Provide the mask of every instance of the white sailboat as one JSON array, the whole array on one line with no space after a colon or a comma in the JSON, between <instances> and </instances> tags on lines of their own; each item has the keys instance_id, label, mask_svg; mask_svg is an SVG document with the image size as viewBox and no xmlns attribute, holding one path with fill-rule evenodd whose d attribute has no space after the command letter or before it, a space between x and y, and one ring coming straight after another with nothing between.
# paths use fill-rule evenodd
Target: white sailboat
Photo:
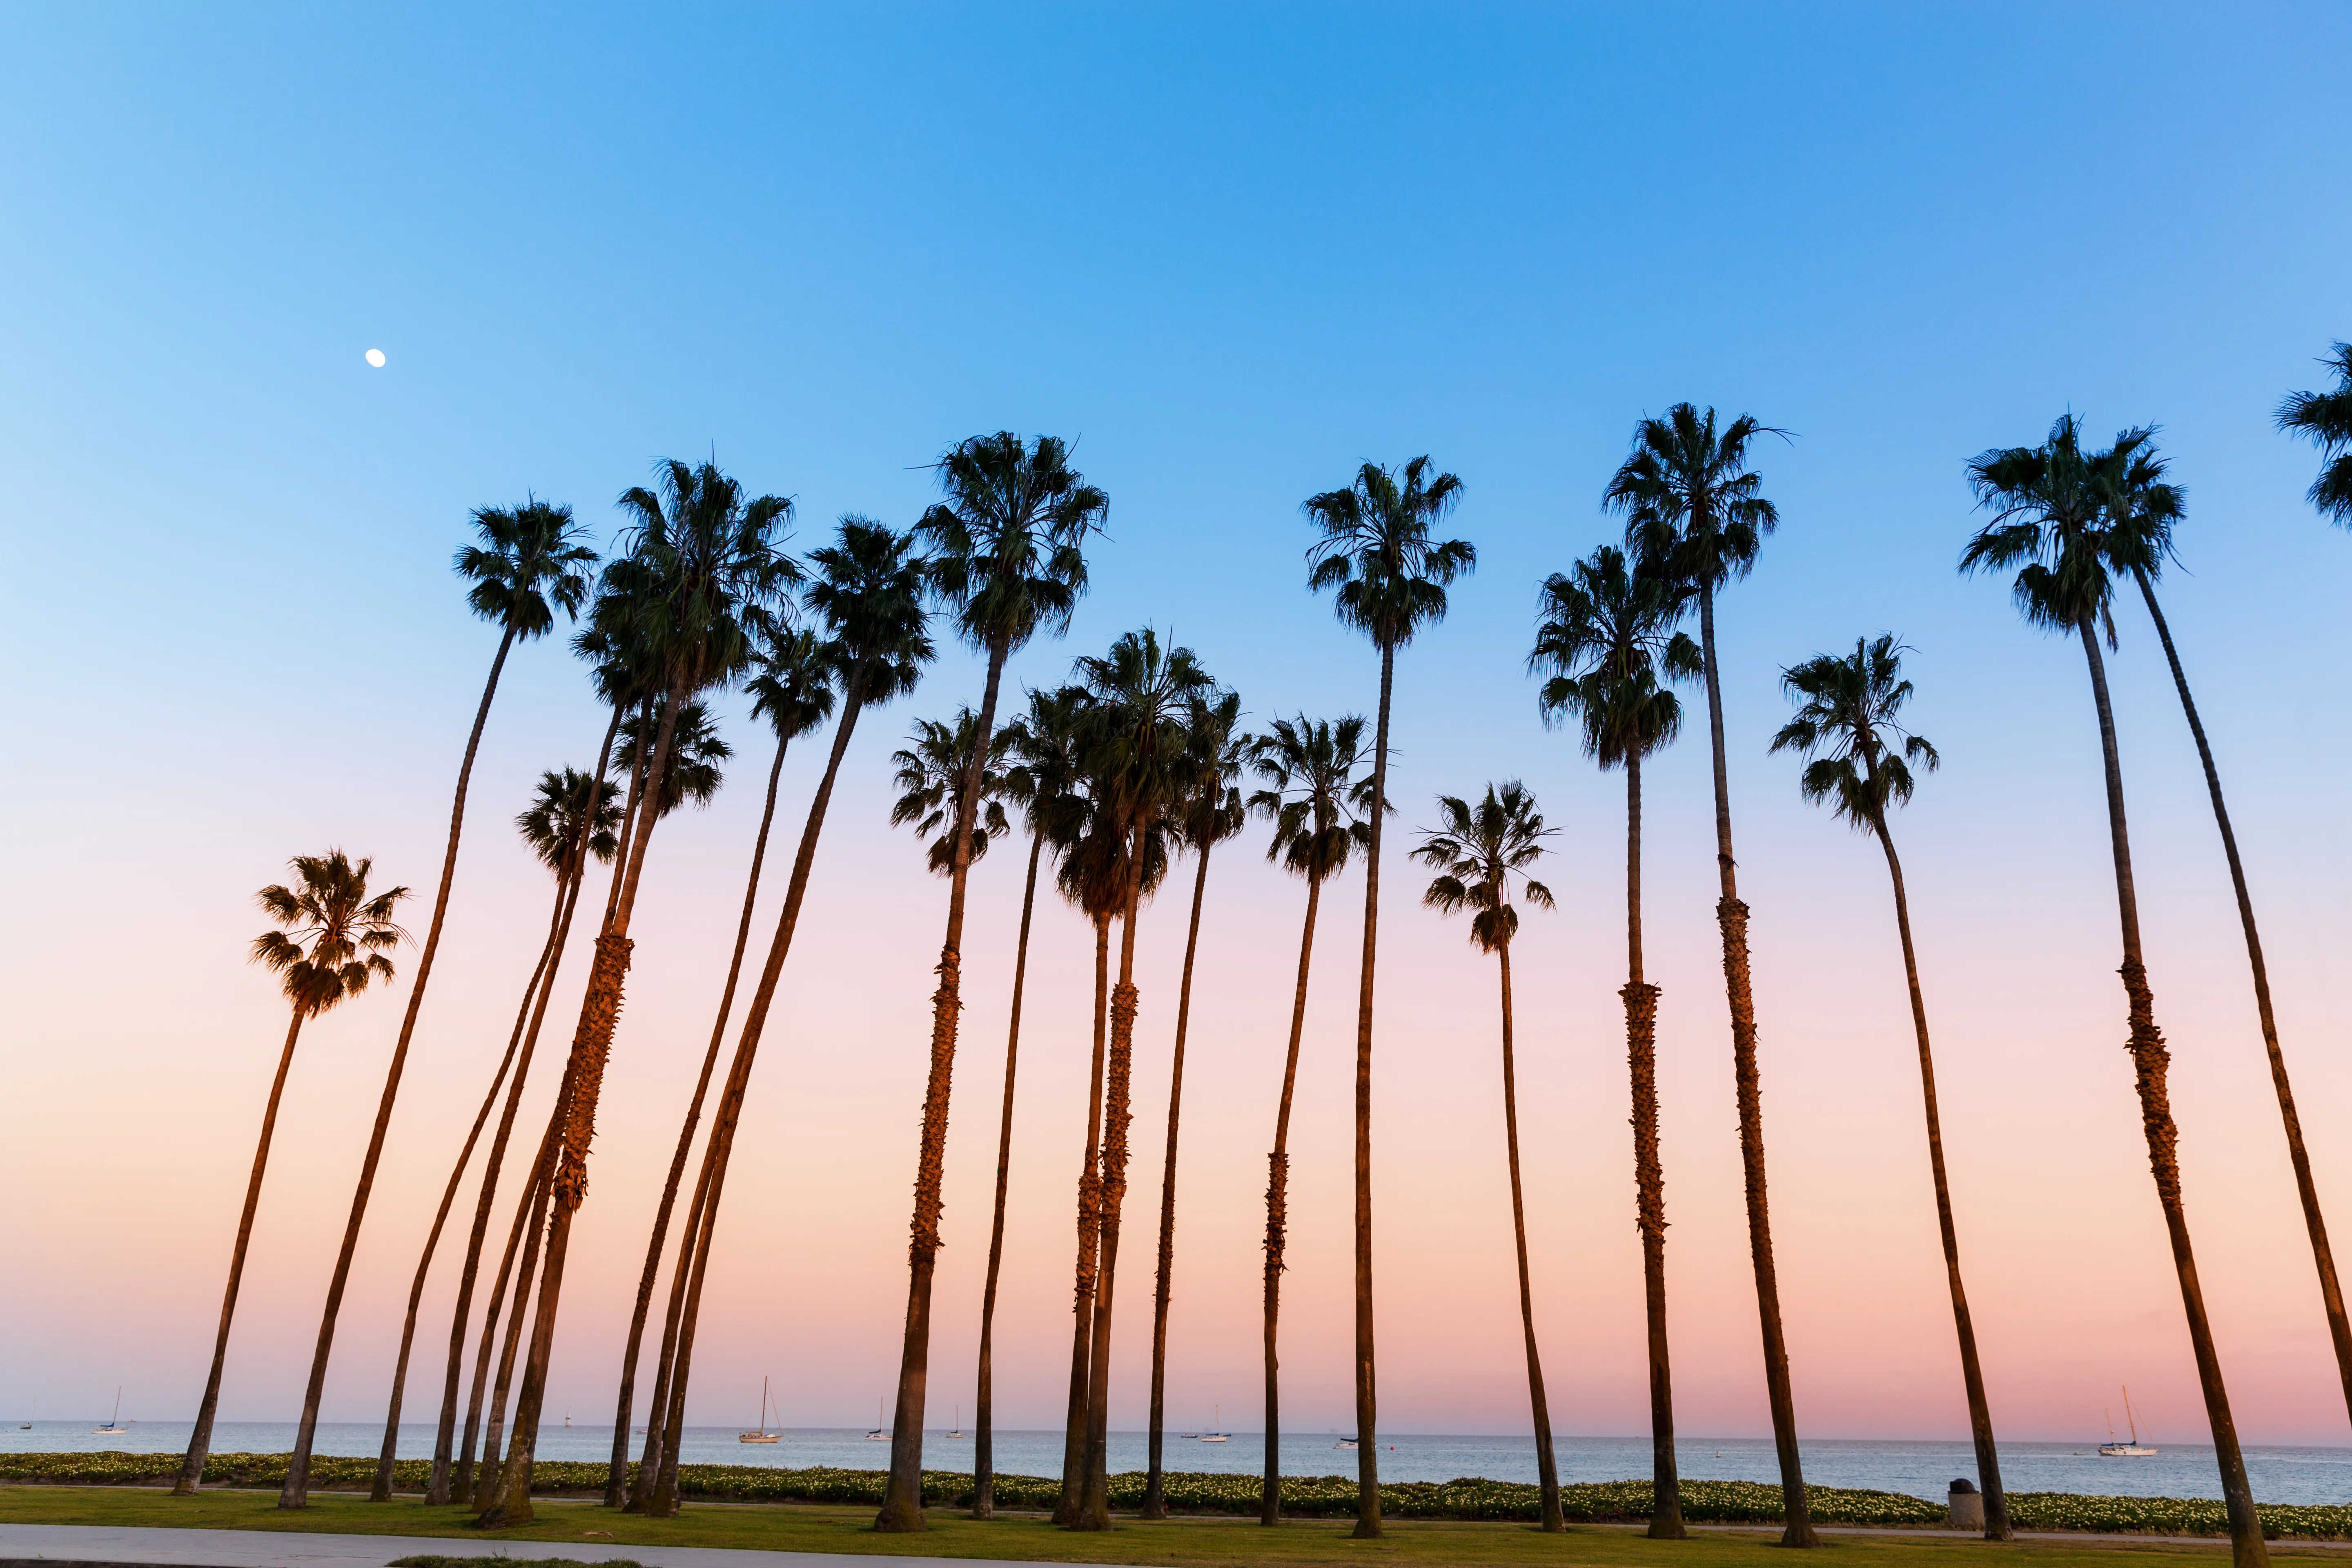
<instances>
[{"instance_id":1,"label":"white sailboat","mask_svg":"<svg viewBox=\"0 0 2352 1568\"><path fill-rule=\"evenodd\" d=\"M1231 1435L1216 1428L1221 1422L1221 1406L1213 1405L1213 1417L1212 1429L1199 1435L1198 1440L1210 1443L1223 1443L1229 1441Z\"/></svg>"},{"instance_id":2,"label":"white sailboat","mask_svg":"<svg viewBox=\"0 0 2352 1568\"><path fill-rule=\"evenodd\" d=\"M882 1424L883 1409L883 1400L877 1396L877 1426L865 1434L865 1440L871 1442L888 1441L889 1434Z\"/></svg>"},{"instance_id":3,"label":"white sailboat","mask_svg":"<svg viewBox=\"0 0 2352 1568\"><path fill-rule=\"evenodd\" d=\"M777 1444L780 1439L780 1433L770 1433L765 1425L770 1407L770 1389L769 1379L763 1375L760 1425L757 1430L739 1432L738 1441L743 1444ZM781 1421L779 1410L779 1426Z\"/></svg>"},{"instance_id":4,"label":"white sailboat","mask_svg":"<svg viewBox=\"0 0 2352 1568\"><path fill-rule=\"evenodd\" d=\"M121 1425L119 1418L121 1390L119 1384L113 1414L106 1424L93 1428L92 1435L128 1435L129 1428Z\"/></svg>"},{"instance_id":5,"label":"white sailboat","mask_svg":"<svg viewBox=\"0 0 2352 1568\"><path fill-rule=\"evenodd\" d=\"M2098 1446L2097 1452L2100 1457L2152 1457L2158 1454L2158 1448L2151 1444L2142 1444L2137 1436L2136 1416L2129 1401L2127 1385L2123 1390L2130 1437L2128 1441L2115 1441L2110 1413L2108 1419L2109 1442Z\"/></svg>"},{"instance_id":6,"label":"white sailboat","mask_svg":"<svg viewBox=\"0 0 2352 1568\"><path fill-rule=\"evenodd\" d=\"M950 1440L968 1439L969 1434L962 1430L961 1425L961 1408L960 1404L956 1407L956 1417L955 1427L946 1434L946 1437Z\"/></svg>"}]
</instances>

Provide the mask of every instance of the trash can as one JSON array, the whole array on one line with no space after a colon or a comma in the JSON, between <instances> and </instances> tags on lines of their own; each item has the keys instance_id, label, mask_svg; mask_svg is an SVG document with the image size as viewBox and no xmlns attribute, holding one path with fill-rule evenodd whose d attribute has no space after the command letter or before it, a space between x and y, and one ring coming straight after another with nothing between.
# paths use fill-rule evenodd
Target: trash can
<instances>
[{"instance_id":1,"label":"trash can","mask_svg":"<svg viewBox=\"0 0 2352 1568\"><path fill-rule=\"evenodd\" d=\"M1969 1479L1962 1478L1952 1480L1948 1500L1948 1527L1957 1531L1982 1531L1985 1525L1983 1496Z\"/></svg>"}]
</instances>

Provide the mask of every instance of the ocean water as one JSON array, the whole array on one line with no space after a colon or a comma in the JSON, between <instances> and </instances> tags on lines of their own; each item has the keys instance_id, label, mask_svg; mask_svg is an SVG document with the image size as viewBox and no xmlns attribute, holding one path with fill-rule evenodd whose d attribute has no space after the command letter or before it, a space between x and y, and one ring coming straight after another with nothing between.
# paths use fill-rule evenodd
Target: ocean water
<instances>
[{"instance_id":1,"label":"ocean water","mask_svg":"<svg viewBox=\"0 0 2352 1568\"><path fill-rule=\"evenodd\" d=\"M2154 1458L2101 1458L2090 1444L2012 1443L2000 1448L2003 1480L2011 1490L2219 1499L2219 1479L2210 1446L2167 1443ZM1940 1502L1954 1478L1977 1479L1972 1448L1965 1442L1825 1440L1801 1445L1806 1479L1813 1484L1906 1492ZM1537 1477L1530 1437L1397 1434L1382 1437L1379 1464L1384 1480L1436 1481L1471 1476L1532 1483ZM776 1445L741 1445L732 1427L693 1427L680 1447L685 1462L786 1468L885 1468L888 1446L853 1429L790 1429ZM2352 1449L2253 1447L2245 1451L2252 1489L2261 1501L2304 1504L2352 1503ZM91 1420L0 1426L0 1452L182 1452L192 1429L188 1423L138 1422L123 1436L96 1436ZM1563 1482L1645 1479L1651 1471L1647 1437L1556 1438L1557 1459ZM1688 1438L1676 1444L1684 1478L1777 1481L1778 1471L1769 1439ZM1171 1432L1164 1460L1169 1469L1259 1474L1263 1468L1262 1438L1240 1432L1221 1445L1189 1440ZM994 1461L1000 1473L1058 1475L1063 1449L1059 1431L997 1433ZM1336 1448L1337 1432L1286 1434L1280 1456L1285 1475L1353 1475L1359 1455ZM611 1427L562 1426L560 1417L541 1434L541 1458L595 1461L610 1458ZM293 1445L291 1423L219 1423L215 1429L215 1451L285 1452ZM361 1424L321 1424L315 1445L319 1453L371 1457L380 1451L383 1428ZM970 1438L950 1438L942 1428L925 1437L927 1468L968 1470L972 1462ZM1114 1471L1146 1468L1146 1436L1139 1431L1110 1434L1108 1461ZM401 1458L429 1458L434 1433L430 1424L403 1424L398 1449Z\"/></svg>"}]
</instances>

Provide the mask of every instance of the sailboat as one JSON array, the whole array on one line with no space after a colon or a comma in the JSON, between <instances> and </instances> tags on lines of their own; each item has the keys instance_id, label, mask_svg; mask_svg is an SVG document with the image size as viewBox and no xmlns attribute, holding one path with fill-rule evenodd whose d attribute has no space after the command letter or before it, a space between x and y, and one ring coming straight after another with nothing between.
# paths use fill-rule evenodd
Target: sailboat
<instances>
[{"instance_id":1,"label":"sailboat","mask_svg":"<svg viewBox=\"0 0 2352 1568\"><path fill-rule=\"evenodd\" d=\"M889 1437L888 1431L882 1426L883 1402L881 1398L877 1396L877 1426L865 1434L865 1440L871 1442L887 1441Z\"/></svg>"},{"instance_id":2,"label":"sailboat","mask_svg":"<svg viewBox=\"0 0 2352 1568\"><path fill-rule=\"evenodd\" d=\"M780 1439L780 1433L769 1433L765 1424L771 1403L769 1379L763 1375L760 1425L758 1430L739 1432L738 1442L744 1444L776 1444Z\"/></svg>"},{"instance_id":3,"label":"sailboat","mask_svg":"<svg viewBox=\"0 0 2352 1568\"><path fill-rule=\"evenodd\" d=\"M961 1408L960 1404L956 1406L956 1426L945 1435L948 1439L967 1439L970 1436L961 1428Z\"/></svg>"},{"instance_id":4,"label":"sailboat","mask_svg":"<svg viewBox=\"0 0 2352 1568\"><path fill-rule=\"evenodd\" d=\"M1338 1439L1334 1445L1335 1450L1356 1450L1359 1447L1359 1439L1344 1436Z\"/></svg>"},{"instance_id":5,"label":"sailboat","mask_svg":"<svg viewBox=\"0 0 2352 1568\"><path fill-rule=\"evenodd\" d=\"M1216 1429L1217 1424L1221 1422L1221 1406L1212 1405L1214 1418L1212 1429L1199 1435L1199 1441L1213 1443L1223 1443L1230 1440L1230 1434Z\"/></svg>"},{"instance_id":6,"label":"sailboat","mask_svg":"<svg viewBox=\"0 0 2352 1568\"><path fill-rule=\"evenodd\" d=\"M93 1435L127 1435L129 1429L120 1424L119 1418L121 1390L120 1384L113 1414L106 1424L92 1429Z\"/></svg>"},{"instance_id":7,"label":"sailboat","mask_svg":"<svg viewBox=\"0 0 2352 1568\"><path fill-rule=\"evenodd\" d=\"M2152 1457L2158 1455L2159 1449L2152 1444L2142 1444L2137 1437L2136 1416L2129 1401L2127 1385L2123 1390L2130 1437L2128 1441L2120 1442L2113 1440L2111 1413L2108 1418L2109 1442L2098 1446L2097 1452L2100 1457Z\"/></svg>"}]
</instances>

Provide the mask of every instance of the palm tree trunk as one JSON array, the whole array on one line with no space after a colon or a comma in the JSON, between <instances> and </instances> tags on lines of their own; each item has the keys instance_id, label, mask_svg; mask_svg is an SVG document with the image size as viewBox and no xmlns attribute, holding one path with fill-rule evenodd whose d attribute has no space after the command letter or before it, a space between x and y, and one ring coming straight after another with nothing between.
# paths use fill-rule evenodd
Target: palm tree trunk
<instances>
[{"instance_id":1,"label":"palm tree trunk","mask_svg":"<svg viewBox=\"0 0 2352 1568\"><path fill-rule=\"evenodd\" d=\"M687 696L684 680L675 677L661 709L661 721L639 805L640 820L626 851L619 897L596 945L596 952L567 1065L562 1126L550 1183L551 1208L529 1350L516 1398L513 1433L497 1491L480 1519L485 1528L501 1528L530 1521L530 1480L553 1331L558 1318L572 1218L585 1197L586 1170L602 1081L617 1023L633 945L628 931L649 842L660 816L659 805L678 718Z\"/></svg>"},{"instance_id":2,"label":"palm tree trunk","mask_svg":"<svg viewBox=\"0 0 2352 1568\"><path fill-rule=\"evenodd\" d=\"M2352 1413L2352 1332L2286 1068L2277 1036L2265 964L2248 887L2212 753L2167 623L2146 572L2135 574L2163 647L2199 752L2231 879L2247 946L2260 1026L2318 1277L2326 1318L2348 1411Z\"/></svg>"},{"instance_id":3,"label":"palm tree trunk","mask_svg":"<svg viewBox=\"0 0 2352 1568\"><path fill-rule=\"evenodd\" d=\"M1540 1497L1540 1529L1547 1532L1565 1531L1549 1419L1534 1321L1518 1154L1512 1019L1513 1016L1508 945L1498 950L1501 989L1502 1055L1505 1114L1521 1311L1536 1442Z\"/></svg>"},{"instance_id":4,"label":"palm tree trunk","mask_svg":"<svg viewBox=\"0 0 2352 1568\"><path fill-rule=\"evenodd\" d=\"M923 1530L921 1477L931 1289L938 1250L944 1150L961 1008L960 984L961 948L974 818L993 734L993 723L1009 643L992 641L971 756L967 764L954 832L948 919L938 969L931 1048L916 1175L909 1251L910 1275L901 1366L891 1439L891 1468L883 1505L874 1526L880 1531Z\"/></svg>"},{"instance_id":5,"label":"palm tree trunk","mask_svg":"<svg viewBox=\"0 0 2352 1568\"><path fill-rule=\"evenodd\" d=\"M844 680L845 697L825 769L814 797L790 875L777 929L744 1020L698 1177L697 1203L689 1213L675 1268L671 1302L665 1326L663 1366L648 1423L646 1457L640 1466L640 1489L648 1468L658 1470L640 1507L648 1516L673 1517L678 1510L676 1479L698 1309L726 1173L751 1071L804 900L817 844L838 773L864 703L858 694L866 678L862 666ZM661 1444L656 1466L655 1446L657 1431Z\"/></svg>"},{"instance_id":6,"label":"palm tree trunk","mask_svg":"<svg viewBox=\"0 0 2352 1568\"><path fill-rule=\"evenodd\" d=\"M451 1500L463 1507L475 1502L475 1441L479 1432L501 1314L515 1277L516 1261L529 1230L531 1259L536 1261L536 1207L544 1185L538 1180L540 1163L535 1160L517 1204L515 1216L496 1273L481 1331L462 1442L457 1450ZM493 1421L501 1421L506 1388L500 1379ZM485 1506L488 1481L496 1468L493 1462L481 1469ZM496 1450L495 1439L485 1445L486 1455ZM518 1299L522 1286L516 1286Z\"/></svg>"},{"instance_id":7,"label":"palm tree trunk","mask_svg":"<svg viewBox=\"0 0 2352 1568\"><path fill-rule=\"evenodd\" d=\"M173 1495L192 1497L199 1489L215 1416L227 1343L279 1104L303 1021L301 1008L292 1008L289 1026L267 1102L232 1253L215 1348L197 1418Z\"/></svg>"},{"instance_id":8,"label":"palm tree trunk","mask_svg":"<svg viewBox=\"0 0 2352 1568\"><path fill-rule=\"evenodd\" d=\"M1904 876L1883 814L1872 825L1886 857L1893 883L1895 911L1917 1044L1932 1175L1984 1506L1985 1539L1997 1542L2012 1539L1972 1321L1964 1290L1943 1150L1928 1026L1916 959Z\"/></svg>"},{"instance_id":9,"label":"palm tree trunk","mask_svg":"<svg viewBox=\"0 0 2352 1568\"><path fill-rule=\"evenodd\" d=\"M992 1325L1002 1254L1008 1185L1019 1034L1025 978L1025 963L1043 840L1032 831L1013 986L990 1250L984 1286L978 1356L975 1441L975 1487L973 1518L992 1519L993 1511L992 1419Z\"/></svg>"},{"instance_id":10,"label":"palm tree trunk","mask_svg":"<svg viewBox=\"0 0 2352 1568\"><path fill-rule=\"evenodd\" d=\"M1087 1462L1086 1440L1094 1298L1097 1281L1100 1188L1099 1155L1108 1006L1108 914L1096 914L1093 1046L1085 1159L1078 1187L1074 1342L1066 1426L1065 1459L1061 1488L1051 1522L1068 1527L1078 1519Z\"/></svg>"},{"instance_id":11,"label":"palm tree trunk","mask_svg":"<svg viewBox=\"0 0 2352 1568\"><path fill-rule=\"evenodd\" d=\"M1091 1333L1087 1421L1087 1461L1077 1528L1101 1531L1110 1528L1107 1468L1108 1392L1117 1260L1128 1162L1133 1034L1139 994L1133 979L1136 931L1139 904L1143 834L1138 831L1130 854L1130 884L1122 921L1119 979L1110 996L1110 1032L1101 1158L1102 1189L1100 1260Z\"/></svg>"},{"instance_id":12,"label":"palm tree trunk","mask_svg":"<svg viewBox=\"0 0 2352 1568\"><path fill-rule=\"evenodd\" d=\"M1748 908L1738 896L1728 799L1727 767L1711 585L1702 584L1700 598L1704 675L1708 708L1720 894L1717 910L1733 1040L1736 1082L1752 1261L1755 1275L1768 1393L1783 1494L1785 1524L1781 1545L1815 1547L1820 1543L1811 1525L1797 1438L1790 1376L1777 1288L1777 1273L1770 1235L1755 1018L1747 935Z\"/></svg>"},{"instance_id":13,"label":"palm tree trunk","mask_svg":"<svg viewBox=\"0 0 2352 1568\"><path fill-rule=\"evenodd\" d=\"M306 1507L310 1464L321 1396L340 1308L411 1043L441 936L455 875L471 770L515 630L510 622L501 637L467 742L456 786L445 857L434 907L397 1041L389 1066L323 1310L293 1449L278 1506L283 1510Z\"/></svg>"},{"instance_id":14,"label":"palm tree trunk","mask_svg":"<svg viewBox=\"0 0 2352 1568\"><path fill-rule=\"evenodd\" d=\"M1686 1540L1687 1532L1680 1510L1678 1467L1675 1450L1664 1261L1665 1230L1655 1068L1655 1021L1660 988L1645 982L1642 916L1642 790L1639 741L1626 748L1628 983L1620 993L1626 1011L1638 1224L1642 1238L1653 1449L1653 1516L1646 1534L1653 1539Z\"/></svg>"},{"instance_id":15,"label":"palm tree trunk","mask_svg":"<svg viewBox=\"0 0 2352 1568\"><path fill-rule=\"evenodd\" d=\"M2183 1205L2177 1156L2178 1130L2169 1107L2168 1082L2169 1054L2153 1017L2153 1001L2143 960L2116 732L2103 664L2091 618L2077 623L2090 671L2100 730L2123 948L2122 976L2128 997L2129 1039L2151 1168L2170 1239L2191 1341L2216 1451L2231 1531L2234 1568L2258 1568L2268 1562L2199 1280Z\"/></svg>"},{"instance_id":16,"label":"palm tree trunk","mask_svg":"<svg viewBox=\"0 0 2352 1568\"><path fill-rule=\"evenodd\" d=\"M1181 984L1171 1067L1167 1139L1164 1156L1151 1366L1148 1445L1148 1476L1140 1517L1156 1520L1166 1518L1162 1466L1166 1341L1171 1282L1177 1160L1184 1052L1189 1019L1189 1005L1211 844L1201 845Z\"/></svg>"},{"instance_id":17,"label":"palm tree trunk","mask_svg":"<svg viewBox=\"0 0 2352 1568\"><path fill-rule=\"evenodd\" d=\"M668 1224L710 1079L721 1047L748 942L787 744L780 741L769 778L737 933L713 1030L685 1117L654 1222L625 1348L613 1444L604 1505L619 1508L624 1502L635 1373L647 1313L656 1282Z\"/></svg>"},{"instance_id":18,"label":"palm tree trunk","mask_svg":"<svg viewBox=\"0 0 2352 1568\"><path fill-rule=\"evenodd\" d=\"M1286 1227L1287 1136L1306 1006L1313 943L1322 876L1310 873L1287 1047L1269 1170L1264 1268L1265 1465L1261 1500L1261 1526L1273 1526L1280 1522L1279 1399L1277 1338L1280 1287Z\"/></svg>"},{"instance_id":19,"label":"palm tree trunk","mask_svg":"<svg viewBox=\"0 0 2352 1568\"><path fill-rule=\"evenodd\" d=\"M542 1163L524 1197L529 1215L523 1251L516 1273L500 1351L474 1500L475 1505L486 1510L495 1502L503 1465L502 1450L510 1386L537 1270L550 1195L546 1168ZM551 1138L546 1146L551 1157L557 1144Z\"/></svg>"},{"instance_id":20,"label":"palm tree trunk","mask_svg":"<svg viewBox=\"0 0 2352 1568\"><path fill-rule=\"evenodd\" d=\"M1352 1535L1359 1540L1382 1535L1377 1457L1377 1410L1374 1338L1370 1148L1372 1035L1381 847L1387 799L1385 790L1390 742L1394 647L1382 644L1372 801L1367 858L1367 887L1358 1015L1355 1100L1355 1384L1359 1451L1359 1518Z\"/></svg>"},{"instance_id":21,"label":"palm tree trunk","mask_svg":"<svg viewBox=\"0 0 2352 1568\"><path fill-rule=\"evenodd\" d=\"M507 1148L554 984L562 961L591 856L590 843L623 710L615 705L599 752L586 811L558 884L559 921L535 1003L527 990L524 1003L531 1014L519 1067L487 1159L453 1310L444 1393L426 1495L428 1505L450 1502L451 1454L466 1332L480 1258ZM467 1474L455 1489L459 1501L471 1500L472 1448L481 1410L485 1370L478 1365L467 1414L465 1442ZM490 1324L485 1323L478 1362L487 1357L491 1342ZM517 1245L510 1239L500 1269L501 1286Z\"/></svg>"}]
</instances>

